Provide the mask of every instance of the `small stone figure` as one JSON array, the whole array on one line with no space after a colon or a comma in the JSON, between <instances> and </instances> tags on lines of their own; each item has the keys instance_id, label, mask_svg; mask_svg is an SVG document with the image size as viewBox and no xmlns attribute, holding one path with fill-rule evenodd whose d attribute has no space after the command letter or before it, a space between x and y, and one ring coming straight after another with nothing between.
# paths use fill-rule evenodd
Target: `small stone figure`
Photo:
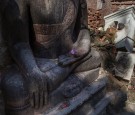
<instances>
[{"instance_id":1,"label":"small stone figure","mask_svg":"<svg viewBox=\"0 0 135 115\"><path fill-rule=\"evenodd\" d=\"M99 53L93 49L90 49L90 40L89 31L87 28L87 6L85 0L0 0L0 14L2 18L2 33L4 40L6 40L10 53L14 61L14 64L9 66L6 70L2 75L1 86L4 97L6 113L6 115L34 115L32 107L39 108L48 105L49 94L58 88L68 77L72 76L80 78L83 76L83 71L87 76L93 78L89 74L93 70L99 68L101 63L101 59ZM77 54L77 58L68 54L74 47ZM83 41L81 44L79 40ZM98 71L96 75L98 76ZM77 95L78 92L75 91Z\"/></svg>"}]
</instances>

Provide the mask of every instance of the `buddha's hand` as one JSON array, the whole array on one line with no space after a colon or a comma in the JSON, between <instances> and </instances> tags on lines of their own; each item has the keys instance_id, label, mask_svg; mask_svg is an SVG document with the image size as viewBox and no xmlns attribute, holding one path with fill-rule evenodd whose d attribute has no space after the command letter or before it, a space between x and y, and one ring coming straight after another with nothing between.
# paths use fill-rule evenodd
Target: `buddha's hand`
<instances>
[{"instance_id":1,"label":"buddha's hand","mask_svg":"<svg viewBox=\"0 0 135 115\"><path fill-rule=\"evenodd\" d=\"M30 84L29 83L30 87L31 101L33 107L37 109L40 108L44 107L48 102L48 98L47 83L47 79L46 74L40 71L36 72L31 73L29 78Z\"/></svg>"},{"instance_id":2,"label":"buddha's hand","mask_svg":"<svg viewBox=\"0 0 135 115\"><path fill-rule=\"evenodd\" d=\"M85 30L81 30L78 37L77 41L73 44L72 49L70 52L70 54L75 55L73 56L79 57L84 56L89 53L91 48L91 44L89 32L88 30L84 29Z\"/></svg>"}]
</instances>

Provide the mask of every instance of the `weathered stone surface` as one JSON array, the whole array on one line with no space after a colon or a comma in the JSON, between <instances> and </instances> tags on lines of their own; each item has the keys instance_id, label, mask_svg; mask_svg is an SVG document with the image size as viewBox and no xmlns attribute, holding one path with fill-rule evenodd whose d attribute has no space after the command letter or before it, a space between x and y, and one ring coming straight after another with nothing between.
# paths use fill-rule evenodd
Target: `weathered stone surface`
<instances>
[{"instance_id":1,"label":"weathered stone surface","mask_svg":"<svg viewBox=\"0 0 135 115\"><path fill-rule=\"evenodd\" d=\"M134 41L132 41L135 40L135 24L134 26L135 20L135 7L133 6L129 6L131 7L127 7L127 8L116 12L104 17L105 21L105 31L108 27L113 26L111 25L115 22L113 21L118 21L118 23L122 23L126 26L122 29L117 31L116 34L115 39L114 41L117 47L120 48L118 47L123 47L122 44L125 45L127 42L128 40L129 43L132 50L133 49ZM122 39L127 38L126 40L127 40L127 41L124 40ZM130 39L134 39L132 40Z\"/></svg>"},{"instance_id":2,"label":"weathered stone surface","mask_svg":"<svg viewBox=\"0 0 135 115\"><path fill-rule=\"evenodd\" d=\"M118 52L116 59L116 67L115 72L116 76L118 76L126 80L130 80L133 74L133 72L135 61L135 54L134 53L122 52Z\"/></svg>"}]
</instances>

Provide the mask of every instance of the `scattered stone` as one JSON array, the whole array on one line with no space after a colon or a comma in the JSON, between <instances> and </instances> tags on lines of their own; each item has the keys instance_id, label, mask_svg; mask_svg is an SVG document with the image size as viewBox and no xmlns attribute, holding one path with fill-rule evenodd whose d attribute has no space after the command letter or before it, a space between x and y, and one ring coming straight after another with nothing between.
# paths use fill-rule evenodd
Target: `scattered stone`
<instances>
[{"instance_id":1,"label":"scattered stone","mask_svg":"<svg viewBox=\"0 0 135 115\"><path fill-rule=\"evenodd\" d=\"M118 52L116 58L116 64L115 71L115 75L129 81L131 78L133 74L133 71L135 62L134 59L135 61L134 57L135 59L135 54L134 54L127 52Z\"/></svg>"}]
</instances>

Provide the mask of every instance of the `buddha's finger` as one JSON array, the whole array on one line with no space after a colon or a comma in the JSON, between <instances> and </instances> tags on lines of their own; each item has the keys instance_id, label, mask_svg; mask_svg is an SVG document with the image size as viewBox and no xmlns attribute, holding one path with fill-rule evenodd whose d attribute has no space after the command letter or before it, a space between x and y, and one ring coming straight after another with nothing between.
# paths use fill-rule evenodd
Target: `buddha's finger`
<instances>
[{"instance_id":1,"label":"buddha's finger","mask_svg":"<svg viewBox=\"0 0 135 115\"><path fill-rule=\"evenodd\" d=\"M40 93L36 92L34 94L34 108L37 109L39 108L39 94Z\"/></svg>"},{"instance_id":2,"label":"buddha's finger","mask_svg":"<svg viewBox=\"0 0 135 115\"><path fill-rule=\"evenodd\" d=\"M34 93L30 93L30 102L32 107L34 107Z\"/></svg>"},{"instance_id":3,"label":"buddha's finger","mask_svg":"<svg viewBox=\"0 0 135 115\"><path fill-rule=\"evenodd\" d=\"M47 105L49 100L48 99L48 92L44 91L44 98L43 102L44 106Z\"/></svg>"},{"instance_id":4,"label":"buddha's finger","mask_svg":"<svg viewBox=\"0 0 135 115\"><path fill-rule=\"evenodd\" d=\"M44 105L44 95L43 91L41 91L39 97L40 102L38 103L40 104L39 106L41 109Z\"/></svg>"}]
</instances>

